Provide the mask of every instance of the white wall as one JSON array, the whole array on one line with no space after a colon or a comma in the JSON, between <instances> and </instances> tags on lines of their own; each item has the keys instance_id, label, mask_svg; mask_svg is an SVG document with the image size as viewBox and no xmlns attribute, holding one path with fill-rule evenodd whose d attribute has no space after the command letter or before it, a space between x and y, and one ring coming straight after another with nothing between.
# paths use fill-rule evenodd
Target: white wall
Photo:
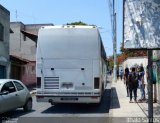
<instances>
[{"instance_id":1,"label":"white wall","mask_svg":"<svg viewBox=\"0 0 160 123\"><path fill-rule=\"evenodd\" d=\"M145 84L147 84L146 75L146 68L148 64L148 58L146 57L131 57L127 58L122 64L124 70L125 69L126 65L129 69L136 64L140 66L142 63L145 71L145 76L144 81L145 79Z\"/></svg>"},{"instance_id":2,"label":"white wall","mask_svg":"<svg viewBox=\"0 0 160 123\"><path fill-rule=\"evenodd\" d=\"M128 67L129 68L135 65L136 64L140 66L142 63L143 65L143 66L145 69L148 64L148 58L146 57L130 57L126 59L123 63L123 65L122 63L124 70L127 65Z\"/></svg>"}]
</instances>

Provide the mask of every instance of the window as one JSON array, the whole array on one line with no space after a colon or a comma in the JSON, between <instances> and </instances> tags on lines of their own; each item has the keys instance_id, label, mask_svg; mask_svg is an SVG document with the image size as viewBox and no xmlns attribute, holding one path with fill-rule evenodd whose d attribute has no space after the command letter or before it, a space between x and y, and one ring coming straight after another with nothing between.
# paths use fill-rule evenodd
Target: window
<instances>
[{"instance_id":1,"label":"window","mask_svg":"<svg viewBox=\"0 0 160 123\"><path fill-rule=\"evenodd\" d=\"M4 39L3 40L4 36L4 27L0 22L0 41L3 41Z\"/></svg>"},{"instance_id":2,"label":"window","mask_svg":"<svg viewBox=\"0 0 160 123\"><path fill-rule=\"evenodd\" d=\"M8 82L4 84L1 91L2 92L8 91L10 93L16 92L16 91L15 87L12 82Z\"/></svg>"},{"instance_id":3,"label":"window","mask_svg":"<svg viewBox=\"0 0 160 123\"><path fill-rule=\"evenodd\" d=\"M25 72L26 70L24 65L22 68L22 74L25 75Z\"/></svg>"},{"instance_id":4,"label":"window","mask_svg":"<svg viewBox=\"0 0 160 123\"><path fill-rule=\"evenodd\" d=\"M14 82L14 83L18 91L20 91L24 89L24 87L19 83L15 81Z\"/></svg>"},{"instance_id":5,"label":"window","mask_svg":"<svg viewBox=\"0 0 160 123\"><path fill-rule=\"evenodd\" d=\"M35 71L35 66L32 66L32 73L36 72Z\"/></svg>"}]
</instances>

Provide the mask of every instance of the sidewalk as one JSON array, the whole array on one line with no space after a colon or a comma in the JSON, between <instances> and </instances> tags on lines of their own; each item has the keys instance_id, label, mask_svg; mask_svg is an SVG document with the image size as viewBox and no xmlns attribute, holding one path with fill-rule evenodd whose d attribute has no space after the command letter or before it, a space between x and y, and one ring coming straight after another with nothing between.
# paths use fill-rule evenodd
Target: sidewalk
<instances>
[{"instance_id":1,"label":"sidewalk","mask_svg":"<svg viewBox=\"0 0 160 123\"><path fill-rule=\"evenodd\" d=\"M127 97L127 94L125 86L123 82L124 81L119 80L116 82L112 82L111 89L111 100L110 113L110 117L117 118L123 117L124 118L129 118L142 117L147 119L148 115L148 103L144 102L145 103L129 103L129 97ZM160 105L159 105L156 103L154 103L154 117L159 117L160 119ZM138 94L138 100L140 97L140 91L139 89L137 90Z\"/></svg>"}]
</instances>

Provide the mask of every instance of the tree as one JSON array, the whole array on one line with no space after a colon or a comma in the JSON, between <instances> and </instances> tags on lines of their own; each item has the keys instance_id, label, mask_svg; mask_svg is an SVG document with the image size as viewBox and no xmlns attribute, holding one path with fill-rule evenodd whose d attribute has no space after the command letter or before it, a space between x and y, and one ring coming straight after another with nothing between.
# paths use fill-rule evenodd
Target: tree
<instances>
[{"instance_id":1,"label":"tree","mask_svg":"<svg viewBox=\"0 0 160 123\"><path fill-rule=\"evenodd\" d=\"M67 25L89 25L83 22L79 21L77 22L73 22L65 24Z\"/></svg>"},{"instance_id":2,"label":"tree","mask_svg":"<svg viewBox=\"0 0 160 123\"><path fill-rule=\"evenodd\" d=\"M108 63L108 67L111 68L113 68L114 64L113 56L109 56L108 60L107 58Z\"/></svg>"},{"instance_id":3,"label":"tree","mask_svg":"<svg viewBox=\"0 0 160 123\"><path fill-rule=\"evenodd\" d=\"M117 55L117 65L121 64L127 57L127 55L122 53L122 54Z\"/></svg>"},{"instance_id":4,"label":"tree","mask_svg":"<svg viewBox=\"0 0 160 123\"><path fill-rule=\"evenodd\" d=\"M120 49L121 53L119 54L117 54L117 65L118 67L120 63L121 64L126 58L131 57L145 56L147 56L147 51L145 50L134 50L124 49L122 45L122 43ZM113 61L111 59L108 60Z\"/></svg>"},{"instance_id":5,"label":"tree","mask_svg":"<svg viewBox=\"0 0 160 123\"><path fill-rule=\"evenodd\" d=\"M127 57L134 57L143 56L147 56L147 50L139 50L141 49L137 50L134 50L124 49L122 45L122 42L121 44L121 48L120 46L121 54L123 54Z\"/></svg>"},{"instance_id":6,"label":"tree","mask_svg":"<svg viewBox=\"0 0 160 123\"><path fill-rule=\"evenodd\" d=\"M87 24L81 21L78 21L76 22L67 23L66 25L81 25L88 26L86 25L91 26L97 26L93 24Z\"/></svg>"}]
</instances>

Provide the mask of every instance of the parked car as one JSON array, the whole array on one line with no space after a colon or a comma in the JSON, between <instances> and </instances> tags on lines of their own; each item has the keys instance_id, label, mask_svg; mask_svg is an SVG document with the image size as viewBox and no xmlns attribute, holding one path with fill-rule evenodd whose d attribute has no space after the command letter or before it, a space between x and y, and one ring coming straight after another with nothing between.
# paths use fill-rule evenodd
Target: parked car
<instances>
[{"instance_id":1,"label":"parked car","mask_svg":"<svg viewBox=\"0 0 160 123\"><path fill-rule=\"evenodd\" d=\"M23 107L24 111L31 111L32 109L32 98L29 91L25 85L20 81L19 80L7 79L0 79L0 114L6 112L22 107Z\"/></svg>"}]
</instances>

